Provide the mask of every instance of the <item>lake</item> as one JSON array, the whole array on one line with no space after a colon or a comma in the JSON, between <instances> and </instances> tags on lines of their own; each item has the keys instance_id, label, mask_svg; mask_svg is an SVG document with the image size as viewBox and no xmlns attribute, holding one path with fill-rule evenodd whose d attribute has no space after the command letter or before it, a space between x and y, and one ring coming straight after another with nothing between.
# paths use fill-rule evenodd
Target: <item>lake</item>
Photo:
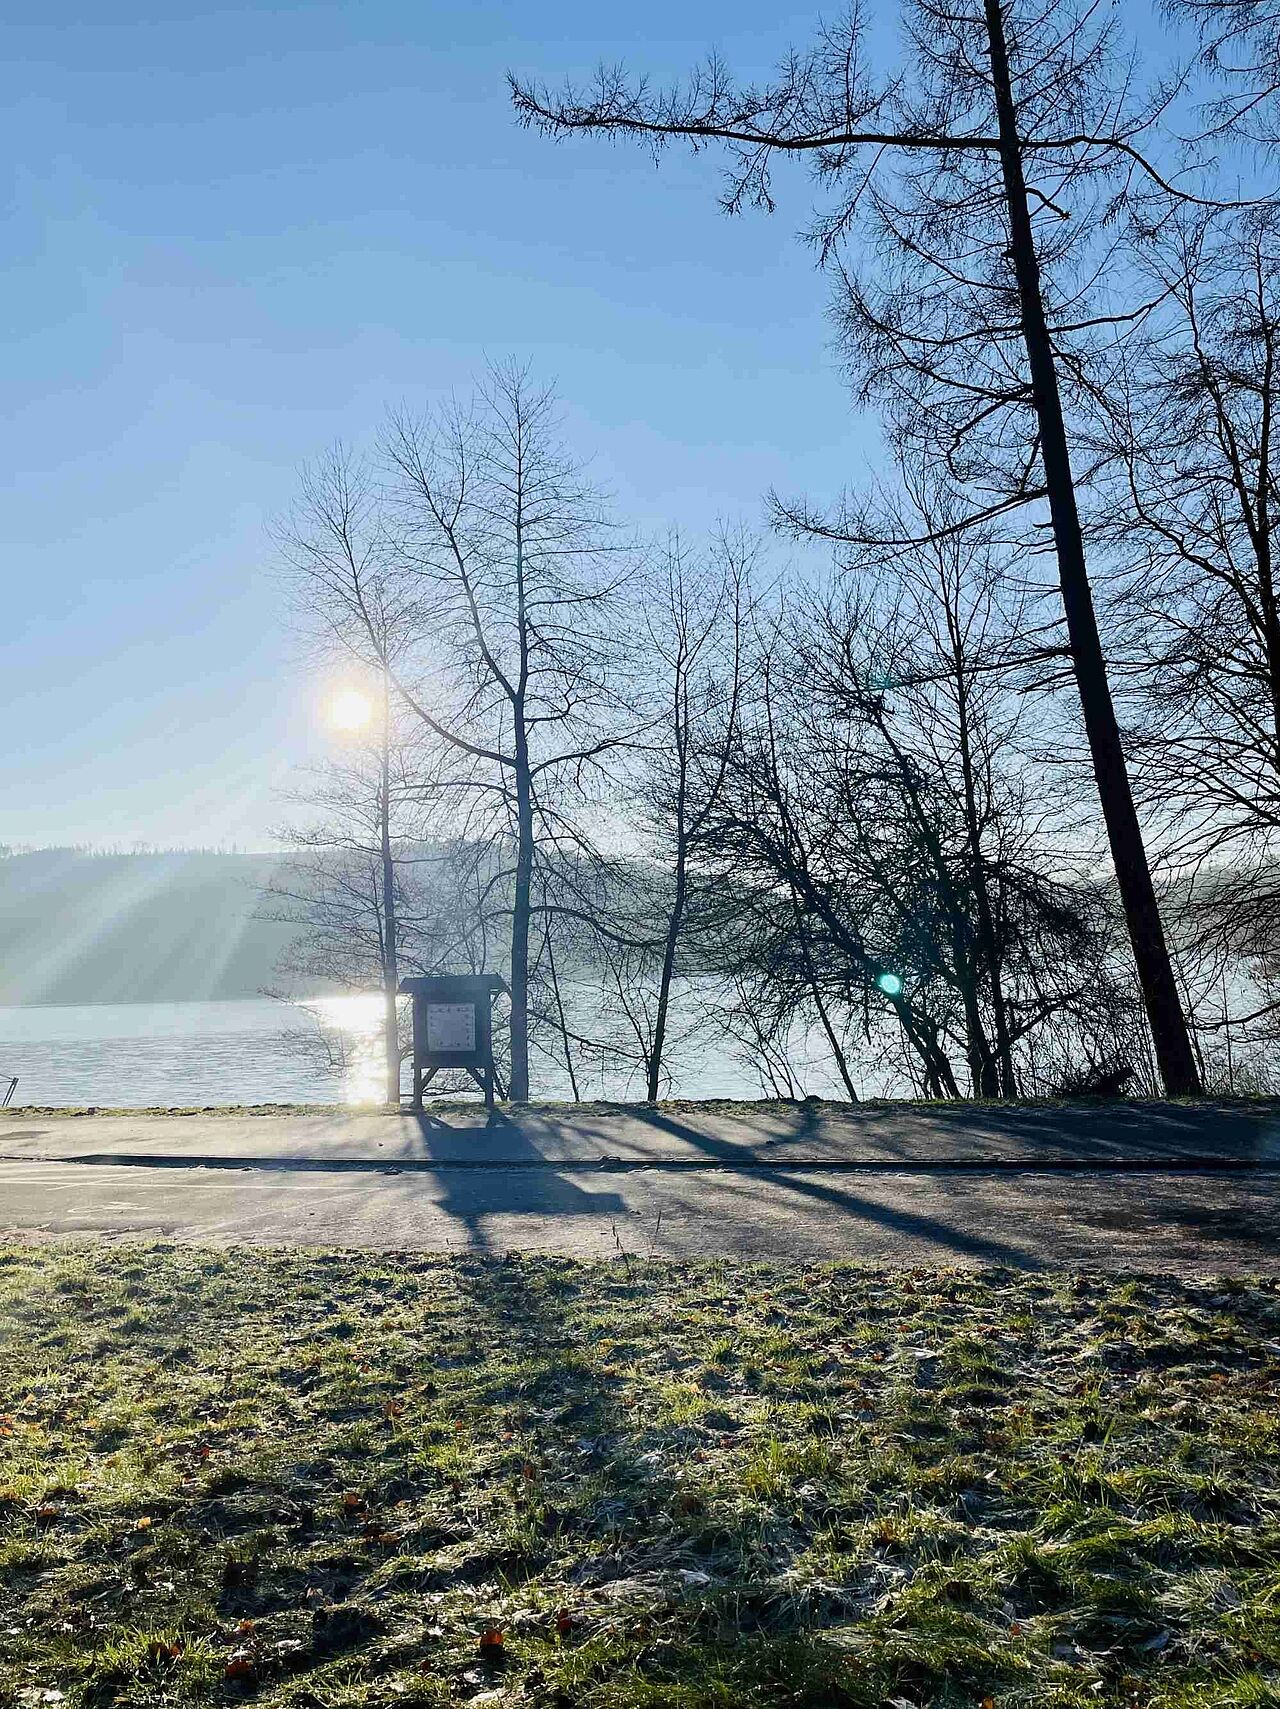
<instances>
[{"instance_id":1,"label":"lake","mask_svg":"<svg viewBox=\"0 0 1280 1709\"><path fill-rule=\"evenodd\" d=\"M275 1103L343 1104L376 1101L381 1098L380 1003L376 995L311 1000L305 1004L260 999L194 1002L0 1007L0 1077L19 1076L14 1105L134 1107ZM673 1094L690 1097L758 1097L761 1089L755 1074L726 1046L700 1051L678 1076ZM644 1089L620 1074L581 1076L582 1097L642 1097ZM532 1067L534 1097L563 1100L571 1095L563 1065L535 1061Z\"/></svg>"}]
</instances>

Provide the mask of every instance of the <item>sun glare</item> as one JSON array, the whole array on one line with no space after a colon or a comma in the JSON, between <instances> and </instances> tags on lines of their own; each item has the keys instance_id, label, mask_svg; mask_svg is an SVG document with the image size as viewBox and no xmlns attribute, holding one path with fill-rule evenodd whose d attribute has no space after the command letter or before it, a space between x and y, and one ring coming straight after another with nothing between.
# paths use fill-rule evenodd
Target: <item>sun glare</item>
<instances>
[{"instance_id":1,"label":"sun glare","mask_svg":"<svg viewBox=\"0 0 1280 1709\"><path fill-rule=\"evenodd\" d=\"M354 733L364 730L370 724L373 713L372 702L367 695L356 689L349 689L338 692L330 699L327 709L327 721L335 730L345 733Z\"/></svg>"}]
</instances>

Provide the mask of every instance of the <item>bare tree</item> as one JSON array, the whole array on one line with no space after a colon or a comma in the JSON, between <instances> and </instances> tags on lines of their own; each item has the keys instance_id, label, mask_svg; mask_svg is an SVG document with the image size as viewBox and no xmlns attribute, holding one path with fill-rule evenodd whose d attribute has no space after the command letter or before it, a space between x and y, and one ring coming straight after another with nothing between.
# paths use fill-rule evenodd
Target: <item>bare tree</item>
<instances>
[{"instance_id":1,"label":"bare tree","mask_svg":"<svg viewBox=\"0 0 1280 1709\"><path fill-rule=\"evenodd\" d=\"M845 573L879 582L879 642L887 651L867 707L881 738L904 763L904 751L890 716L891 704L906 713L933 792L950 791L963 843L950 905L966 1027L971 1085L984 1096L1013 1097L1017 1090L1011 1019L1005 990L1004 947L996 894L1012 823L1027 824L1024 775L1010 763L1025 747L1030 720L1025 696L1008 692L1012 676L1044 653L1025 636L1027 598L1014 584L1002 555L978 531L950 528L957 511L955 495L923 469L903 465L903 496L882 496L878 532L902 539L921 537L888 555L856 553L848 560ZM940 881L949 889L952 861L921 817L920 830L932 844ZM853 645L867 645L846 619L841 641L848 666Z\"/></svg>"},{"instance_id":2,"label":"bare tree","mask_svg":"<svg viewBox=\"0 0 1280 1709\"><path fill-rule=\"evenodd\" d=\"M799 596L763 635L728 753L724 783L703 840L709 883L702 939L720 951L707 959L732 985L754 1050L776 1064L801 1012L820 1027L851 1096L857 1063L901 1045L900 1067L926 1096L1011 1096L1022 1087L1044 1091L1056 1075L1101 1068L1126 1030L1123 973L1114 966L1114 922L1106 898L1064 846L1034 758L1021 670L1020 599L1007 585L998 556L952 537L904 550L891 566L862 565L823 596ZM930 516L945 512L942 495L920 493Z\"/></svg>"},{"instance_id":3,"label":"bare tree","mask_svg":"<svg viewBox=\"0 0 1280 1709\"><path fill-rule=\"evenodd\" d=\"M638 743L641 772L636 793L651 871L644 904L657 960L652 1017L642 1026L633 1000L628 1009L642 1047L649 1101L657 1100L662 1082L675 980L691 919L696 923L705 875L702 870L703 841L722 791L742 686L744 629L751 615L750 579L758 549L746 535L724 531L696 558L674 538L641 588L646 728Z\"/></svg>"},{"instance_id":4,"label":"bare tree","mask_svg":"<svg viewBox=\"0 0 1280 1709\"><path fill-rule=\"evenodd\" d=\"M367 747L315 771L293 792L298 816L276 834L288 851L262 896L262 916L288 923L296 929L278 970L291 984L361 994L380 986L383 1000L381 1033L385 1102L399 1106L401 1064L410 1047L395 998L399 973L434 973L475 965L480 920L472 850L419 840L409 832L415 788L393 757L391 838L384 843L379 807L380 765L376 749ZM395 916L388 918L386 896L394 896Z\"/></svg>"},{"instance_id":5,"label":"bare tree","mask_svg":"<svg viewBox=\"0 0 1280 1709\"><path fill-rule=\"evenodd\" d=\"M1103 444L1118 476L1104 534L1127 574L1127 608L1137 616L1131 646L1141 685L1145 732L1140 775L1151 803L1165 818L1167 845L1180 863L1227 855L1234 859L1271 858L1280 828L1280 601L1276 587L1278 491L1277 425L1280 414L1280 256L1269 219L1179 221L1165 227L1150 250L1150 271L1167 298L1163 315L1129 348L1110 397L1110 436Z\"/></svg>"},{"instance_id":6,"label":"bare tree","mask_svg":"<svg viewBox=\"0 0 1280 1709\"><path fill-rule=\"evenodd\" d=\"M388 894L403 902L404 875L393 853L390 891L378 825L378 777L361 758L352 763L330 765L309 780L298 798L305 817L275 833L288 851L260 901L263 917L287 922L297 930L277 969L292 985L317 986L358 994L385 983L389 966L396 966L402 925L394 927L386 908ZM382 1027L383 1095L387 1103L398 1107L403 1049L394 995L389 1005L384 1002Z\"/></svg>"},{"instance_id":7,"label":"bare tree","mask_svg":"<svg viewBox=\"0 0 1280 1709\"><path fill-rule=\"evenodd\" d=\"M369 950L376 948L377 980L382 990L386 1099L399 1104L401 1054L398 1014L401 934L396 810L411 794L402 772L408 737L396 724L388 674L409 643L414 613L397 590L395 547L386 531L376 485L366 464L339 447L303 471L301 496L277 531L277 541L315 661L323 671L340 670L350 681L346 692L361 728L350 735L357 750L348 763L329 766L312 800L324 823L293 828L286 840L308 856L295 860L287 894L275 898L308 927L302 952L315 971L322 962L344 982L356 975L367 981Z\"/></svg>"},{"instance_id":8,"label":"bare tree","mask_svg":"<svg viewBox=\"0 0 1280 1709\"><path fill-rule=\"evenodd\" d=\"M553 923L583 912L537 877L552 855L590 857L591 842L583 818L610 758L627 739L621 714L616 599L632 568L632 550L610 522L601 496L560 444L554 399L516 364L492 367L472 402L422 419L403 413L392 420L382 447L392 481L401 571L398 585L419 616L409 656L383 659L397 694L437 752L440 768L432 789L450 806L458 836L488 844L499 854L486 893L509 917L511 1098L523 1102L529 1095L530 986Z\"/></svg>"},{"instance_id":9,"label":"bare tree","mask_svg":"<svg viewBox=\"0 0 1280 1709\"><path fill-rule=\"evenodd\" d=\"M869 1037L872 1003L895 1017L927 1096L959 1097L961 1091L942 1041L938 1003L938 943L926 860L903 824L896 766L885 767L815 685L812 676L818 648L805 645L802 664L794 630L775 632L756 678L758 689L739 720L726 783L712 829L721 880L713 894L721 966L770 1023L752 1022L756 1048L785 1039L794 1013L814 1010L813 987L825 991L828 1018L837 1007L846 1018L861 1015ZM837 676L842 667L821 649Z\"/></svg>"},{"instance_id":10,"label":"bare tree","mask_svg":"<svg viewBox=\"0 0 1280 1709\"><path fill-rule=\"evenodd\" d=\"M1137 177L1175 191L1147 149L1159 103L1137 107L1115 62L1115 29L1088 4L1044 6L1039 0L903 0L908 56L900 71L878 76L858 10L787 60L767 87L737 86L716 58L681 87L659 92L607 70L586 95L512 82L519 118L554 133L576 131L725 145L731 161L726 207L773 206L771 163L779 155L808 160L833 197L813 228L822 258L840 271L847 352L868 392L885 402L900 436L919 434L976 496L973 523L1047 506L1068 643L1095 780L1161 1072L1170 1093L1194 1092L1199 1081L1130 784L1093 601L1071 457L1063 389L1089 384L1080 353L1098 329L1134 318L1141 310L1098 302L1096 244L1106 214ZM841 260L854 233L880 261L880 283L868 287Z\"/></svg>"},{"instance_id":11,"label":"bare tree","mask_svg":"<svg viewBox=\"0 0 1280 1709\"><path fill-rule=\"evenodd\" d=\"M1275 431L1280 403L1280 268L1272 217L1259 214L1169 219L1150 228L1145 246L1149 278L1165 294L1161 311L1127 347L1107 399L1106 428L1098 443L1114 479L1097 527L1122 573L1114 608L1128 628L1127 673L1137 782L1174 875L1180 964L1198 1024L1218 1029L1248 1010L1256 1024L1267 1003L1242 972L1242 965L1261 966L1267 940L1280 944L1280 907L1275 874L1280 847L1280 608L1276 585L1278 488ZM1233 1005L1218 1002L1227 976L1238 994Z\"/></svg>"}]
</instances>

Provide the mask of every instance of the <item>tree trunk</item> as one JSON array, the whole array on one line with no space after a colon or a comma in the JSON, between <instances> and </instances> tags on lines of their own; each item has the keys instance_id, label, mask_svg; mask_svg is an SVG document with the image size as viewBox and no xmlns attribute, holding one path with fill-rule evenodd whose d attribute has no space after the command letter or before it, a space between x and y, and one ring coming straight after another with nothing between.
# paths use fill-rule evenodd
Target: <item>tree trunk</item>
<instances>
[{"instance_id":1,"label":"tree trunk","mask_svg":"<svg viewBox=\"0 0 1280 1709\"><path fill-rule=\"evenodd\" d=\"M1017 1086L1002 979L999 951L985 873L981 864L980 848L975 851L974 886L979 939L983 955L987 962L992 998L993 1020L996 1037L996 1066L998 1070L998 1095L1003 1098L1016 1098Z\"/></svg>"},{"instance_id":2,"label":"tree trunk","mask_svg":"<svg viewBox=\"0 0 1280 1709\"><path fill-rule=\"evenodd\" d=\"M793 883L791 893L795 922L804 960L807 983L848 1097L851 1103L859 1103L860 1099L848 1068L847 1060L820 990L810 944L798 895Z\"/></svg>"},{"instance_id":3,"label":"tree trunk","mask_svg":"<svg viewBox=\"0 0 1280 1709\"><path fill-rule=\"evenodd\" d=\"M687 900L687 875L683 836L680 832L680 847L677 857L675 893L668 921L659 985L652 1043L647 1064L647 1101L656 1102L658 1098L675 958Z\"/></svg>"},{"instance_id":4,"label":"tree trunk","mask_svg":"<svg viewBox=\"0 0 1280 1709\"><path fill-rule=\"evenodd\" d=\"M916 1015L904 995L889 999L905 1035L916 1050L924 1069L926 1094L935 1097L959 1100L961 1095L949 1058L939 1044L937 1029L931 1022Z\"/></svg>"},{"instance_id":5,"label":"tree trunk","mask_svg":"<svg viewBox=\"0 0 1280 1709\"><path fill-rule=\"evenodd\" d=\"M975 1098L998 1097L999 1080L996 1056L986 1035L981 1010L977 957L970 954L973 947L973 934L968 921L957 917L953 921L953 954L965 1021L967 1046L966 1054L970 1077L971 1095Z\"/></svg>"},{"instance_id":6,"label":"tree trunk","mask_svg":"<svg viewBox=\"0 0 1280 1709\"><path fill-rule=\"evenodd\" d=\"M666 931L652 1044L647 1065L647 1100L657 1102L675 959L687 903L688 867L688 837L687 812L689 731L687 720L687 699L683 693L684 684L679 662L673 708L673 725L679 766L675 811L676 849L675 889Z\"/></svg>"},{"instance_id":7,"label":"tree trunk","mask_svg":"<svg viewBox=\"0 0 1280 1709\"><path fill-rule=\"evenodd\" d=\"M996 1039L995 1060L997 1084L983 1081L982 1096L1017 1097L1017 1088L1002 981L1000 957L982 851L968 707L968 689L957 637L953 628L953 658L956 666L958 727L967 834L969 846L979 949L986 962L991 993L993 1025Z\"/></svg>"},{"instance_id":8,"label":"tree trunk","mask_svg":"<svg viewBox=\"0 0 1280 1709\"><path fill-rule=\"evenodd\" d=\"M1280 774L1280 613L1277 609L1273 562L1271 517L1269 501L1272 481L1271 460L1272 401L1274 382L1274 357L1269 334L1261 390L1261 413L1255 515L1249 519L1254 538L1259 587L1259 598L1271 704L1273 745L1272 760L1274 769Z\"/></svg>"},{"instance_id":9,"label":"tree trunk","mask_svg":"<svg viewBox=\"0 0 1280 1709\"><path fill-rule=\"evenodd\" d=\"M960 1091L948 1058L937 1042L937 1030L929 1022L918 1020L906 996L893 997L885 993L907 1040L920 1058L927 1086L932 1095L959 1099ZM812 884L803 868L788 860L785 868L789 886L798 907L800 898L806 907L821 920L832 942L857 966L869 981L874 978L875 966L867 958L864 946L850 936L818 887Z\"/></svg>"},{"instance_id":10,"label":"tree trunk","mask_svg":"<svg viewBox=\"0 0 1280 1709\"><path fill-rule=\"evenodd\" d=\"M511 1076L509 1094L512 1103L526 1103L529 1096L529 940L532 871L535 848L531 768L526 703L530 664L529 621L526 592L524 549L524 501L523 462L520 458L517 479L517 508L515 518L516 621L519 644L519 674L511 701L513 725L513 750L517 816L517 843L510 957L511 988L510 1005Z\"/></svg>"},{"instance_id":11,"label":"tree trunk","mask_svg":"<svg viewBox=\"0 0 1280 1709\"><path fill-rule=\"evenodd\" d=\"M553 938L549 928L545 935L549 971L551 978L572 1100L576 1103L580 1101L580 1093L572 1055L572 1047L559 979L554 959Z\"/></svg>"},{"instance_id":12,"label":"tree trunk","mask_svg":"<svg viewBox=\"0 0 1280 1709\"><path fill-rule=\"evenodd\" d=\"M671 710L671 725L678 765L675 807L675 878L673 899L667 922L652 1043L647 1062L647 1101L656 1102L658 1097L675 961L688 903L688 862L690 846L688 811L690 728L688 684L689 657L682 628L675 664L675 676Z\"/></svg>"},{"instance_id":13,"label":"tree trunk","mask_svg":"<svg viewBox=\"0 0 1280 1709\"><path fill-rule=\"evenodd\" d=\"M380 826L383 930L382 960L384 1009L384 1042L387 1103L399 1107L401 1093L401 1065L398 1010L398 959L397 884L391 837L390 792L390 725L389 684L384 671L382 689Z\"/></svg>"},{"instance_id":14,"label":"tree trunk","mask_svg":"<svg viewBox=\"0 0 1280 1709\"><path fill-rule=\"evenodd\" d=\"M1024 336L1041 439L1042 456L1070 646L1095 777L1158 1064L1166 1092L1172 1096L1198 1093L1200 1082L1168 950L1129 779L1092 600L1053 351L1047 327L1017 127L1000 0L984 0L1000 146L1000 156Z\"/></svg>"},{"instance_id":15,"label":"tree trunk","mask_svg":"<svg viewBox=\"0 0 1280 1709\"><path fill-rule=\"evenodd\" d=\"M521 715L517 723L515 776L517 812L517 853L513 902L510 961L510 1030L511 1064L510 1099L516 1103L528 1102L529 1093L529 1012L528 1003L531 888L534 841L532 798L527 739Z\"/></svg>"}]
</instances>

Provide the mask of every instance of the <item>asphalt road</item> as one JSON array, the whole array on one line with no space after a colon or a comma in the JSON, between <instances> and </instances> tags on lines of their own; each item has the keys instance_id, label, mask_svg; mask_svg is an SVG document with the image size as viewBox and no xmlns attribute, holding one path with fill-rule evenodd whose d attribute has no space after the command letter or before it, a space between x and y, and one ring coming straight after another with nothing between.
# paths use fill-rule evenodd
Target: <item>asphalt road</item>
<instances>
[{"instance_id":1,"label":"asphalt road","mask_svg":"<svg viewBox=\"0 0 1280 1709\"><path fill-rule=\"evenodd\" d=\"M486 1251L533 1249L579 1255L846 1257L888 1265L944 1262L1202 1272L1280 1269L1280 1103L1184 1105L1121 1103L1107 1106L933 1107L904 1106L550 1107L491 1122L467 1115L234 1115L73 1117L11 1112L0 1123L0 1231L26 1236L152 1237L194 1242Z\"/></svg>"}]
</instances>

